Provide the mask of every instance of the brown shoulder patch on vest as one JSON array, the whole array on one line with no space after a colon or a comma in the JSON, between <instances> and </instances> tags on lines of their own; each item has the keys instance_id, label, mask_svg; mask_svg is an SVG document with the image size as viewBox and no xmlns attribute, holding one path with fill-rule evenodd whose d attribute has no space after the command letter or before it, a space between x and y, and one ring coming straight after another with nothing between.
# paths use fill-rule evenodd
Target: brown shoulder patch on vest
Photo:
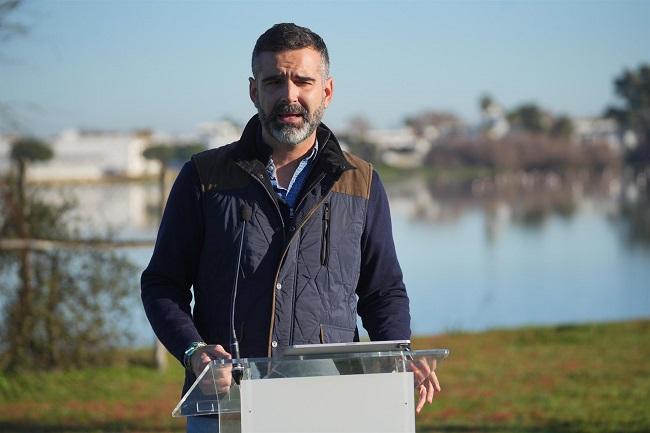
<instances>
[{"instance_id":1,"label":"brown shoulder patch on vest","mask_svg":"<svg viewBox=\"0 0 650 433\"><path fill-rule=\"evenodd\" d=\"M203 191L205 192L214 189L230 189L243 187L250 182L248 175L232 161L231 156L237 142L218 148L210 149L195 155L192 158L197 170Z\"/></svg>"},{"instance_id":2,"label":"brown shoulder patch on vest","mask_svg":"<svg viewBox=\"0 0 650 433\"><path fill-rule=\"evenodd\" d=\"M372 176L372 165L364 160L348 152L344 152L345 159L355 168L347 170L342 174L337 182L333 186L332 191L362 198L369 199Z\"/></svg>"},{"instance_id":3,"label":"brown shoulder patch on vest","mask_svg":"<svg viewBox=\"0 0 650 433\"><path fill-rule=\"evenodd\" d=\"M204 187L207 190L215 189L222 190L241 188L250 183L250 176L241 169L237 164L232 161L226 161L221 164L215 165L214 169L215 171L212 176L211 183L207 183Z\"/></svg>"}]
</instances>

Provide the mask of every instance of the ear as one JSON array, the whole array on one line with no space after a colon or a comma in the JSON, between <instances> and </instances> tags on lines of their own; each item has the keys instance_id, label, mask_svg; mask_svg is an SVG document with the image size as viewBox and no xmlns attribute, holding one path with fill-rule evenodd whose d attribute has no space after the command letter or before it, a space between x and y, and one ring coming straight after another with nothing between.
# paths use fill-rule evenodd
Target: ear
<instances>
[{"instance_id":1,"label":"ear","mask_svg":"<svg viewBox=\"0 0 650 433\"><path fill-rule=\"evenodd\" d=\"M249 77L249 95L251 100L255 106L256 107L257 107L258 99L257 87L255 79L253 77Z\"/></svg>"},{"instance_id":2,"label":"ear","mask_svg":"<svg viewBox=\"0 0 650 433\"><path fill-rule=\"evenodd\" d=\"M334 84L333 80L330 76L326 81L324 89L324 105L326 108L329 104L333 96L334 88Z\"/></svg>"}]
</instances>

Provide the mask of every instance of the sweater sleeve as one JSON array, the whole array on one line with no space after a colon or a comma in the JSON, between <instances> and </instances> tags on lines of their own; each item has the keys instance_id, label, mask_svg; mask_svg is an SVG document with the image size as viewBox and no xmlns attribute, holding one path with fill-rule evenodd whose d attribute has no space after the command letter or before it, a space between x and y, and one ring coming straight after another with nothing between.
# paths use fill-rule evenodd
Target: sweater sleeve
<instances>
[{"instance_id":1,"label":"sweater sleeve","mask_svg":"<svg viewBox=\"0 0 650 433\"><path fill-rule=\"evenodd\" d=\"M157 337L170 352L181 362L187 347L194 341L203 341L193 323L190 304L192 299L191 287L195 279L203 238L203 226L200 184L194 163L188 162L182 168L172 188L164 211L151 260L141 277L141 297L147 317Z\"/></svg>"},{"instance_id":2,"label":"sweater sleeve","mask_svg":"<svg viewBox=\"0 0 650 433\"><path fill-rule=\"evenodd\" d=\"M361 238L362 246L361 271L357 288L358 302L358 312L362 319L363 326L367 331L372 341L410 339L410 324L409 301L403 281L402 272L397 257L393 238L390 212L387 195L377 173L373 171L365 228Z\"/></svg>"}]
</instances>

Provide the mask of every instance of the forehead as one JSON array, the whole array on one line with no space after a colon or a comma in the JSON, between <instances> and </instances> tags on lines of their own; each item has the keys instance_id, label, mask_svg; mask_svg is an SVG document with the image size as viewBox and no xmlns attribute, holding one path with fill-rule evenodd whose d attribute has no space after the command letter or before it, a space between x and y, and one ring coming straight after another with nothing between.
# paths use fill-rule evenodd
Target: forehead
<instances>
[{"instance_id":1,"label":"forehead","mask_svg":"<svg viewBox=\"0 0 650 433\"><path fill-rule=\"evenodd\" d=\"M262 76L281 74L319 75L323 67L321 55L318 51L312 48L303 48L294 50L287 50L279 52L260 52L257 59L257 73Z\"/></svg>"}]
</instances>

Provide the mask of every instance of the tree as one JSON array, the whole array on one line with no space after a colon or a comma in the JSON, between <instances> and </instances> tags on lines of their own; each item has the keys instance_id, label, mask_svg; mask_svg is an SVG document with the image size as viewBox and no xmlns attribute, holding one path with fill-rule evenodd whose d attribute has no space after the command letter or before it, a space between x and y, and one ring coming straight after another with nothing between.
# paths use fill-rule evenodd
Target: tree
<instances>
[{"instance_id":1,"label":"tree","mask_svg":"<svg viewBox=\"0 0 650 433\"><path fill-rule=\"evenodd\" d=\"M27 29L24 25L11 19L12 16L22 3L22 0L0 0L0 43L6 42L19 35L25 34ZM17 127L18 123L15 118L13 111L9 105L0 101L0 126L5 125L9 127Z\"/></svg>"},{"instance_id":2,"label":"tree","mask_svg":"<svg viewBox=\"0 0 650 433\"><path fill-rule=\"evenodd\" d=\"M512 126L524 131L534 133L544 133L549 131L551 119L549 115L543 111L540 107L533 103L526 103L519 106L507 114L507 119Z\"/></svg>"},{"instance_id":3,"label":"tree","mask_svg":"<svg viewBox=\"0 0 650 433\"><path fill-rule=\"evenodd\" d=\"M377 164L381 162L380 153L376 144L367 136L372 127L370 122L364 115L354 115L348 121L347 132L340 137L351 152L368 161Z\"/></svg>"},{"instance_id":4,"label":"tree","mask_svg":"<svg viewBox=\"0 0 650 433\"><path fill-rule=\"evenodd\" d=\"M623 104L611 106L606 109L605 116L616 120L621 127L632 131L637 135L638 146L628 152L627 157L628 161L635 164L650 164L650 65L642 64L635 70L624 70L621 75L614 79L614 89Z\"/></svg>"},{"instance_id":5,"label":"tree","mask_svg":"<svg viewBox=\"0 0 650 433\"><path fill-rule=\"evenodd\" d=\"M443 135L453 132L462 126L462 121L453 113L442 111L423 111L417 114L408 116L404 120L404 124L412 129L418 137L426 137L427 131L431 128L433 128Z\"/></svg>"},{"instance_id":6,"label":"tree","mask_svg":"<svg viewBox=\"0 0 650 433\"><path fill-rule=\"evenodd\" d=\"M189 159L192 155L205 149L205 145L198 143L192 143L184 145L173 146L162 144L154 144L143 151L143 156L147 159L159 161L160 165L158 178L159 186L159 197L158 216L161 220L164 209L167 193L167 188L166 181L168 174L170 164L176 161L181 161ZM167 366L166 350L160 341L156 339L154 351L155 364L159 370L165 370Z\"/></svg>"},{"instance_id":7,"label":"tree","mask_svg":"<svg viewBox=\"0 0 650 433\"><path fill-rule=\"evenodd\" d=\"M365 116L361 115L355 115L348 120L348 134L357 138L365 138L372 126L369 120Z\"/></svg>"},{"instance_id":8,"label":"tree","mask_svg":"<svg viewBox=\"0 0 650 433\"><path fill-rule=\"evenodd\" d=\"M41 161L52 157L52 152L47 146L35 139L19 139L14 142L10 154L17 167L14 174L22 180L2 183L0 187L0 239L19 239L23 245L15 249L0 249L0 279L3 283L0 290L4 299L0 330L0 360L3 367L10 370L31 369L48 369L110 362L114 353L113 348L125 341L126 329L119 327L121 316L126 311L136 268L122 256L112 251L95 249L90 246L75 250L63 248L35 249L30 243L35 240L63 241L76 239L78 234L69 221L75 205L69 201L56 205L45 202L38 194L25 188L25 173L30 162Z\"/></svg>"},{"instance_id":9,"label":"tree","mask_svg":"<svg viewBox=\"0 0 650 433\"><path fill-rule=\"evenodd\" d=\"M159 189L159 198L158 216L160 217L164 209L166 194L166 178L168 171L168 167L173 158L173 148L170 146L156 144L144 150L143 155L146 159L158 161L160 165L158 173Z\"/></svg>"},{"instance_id":10,"label":"tree","mask_svg":"<svg viewBox=\"0 0 650 433\"><path fill-rule=\"evenodd\" d=\"M154 144L143 151L143 155L146 159L158 161L160 163L159 176L159 190L160 194L159 211L161 216L164 209L167 188L166 185L166 180L168 173L170 164L177 161L184 161L189 159L192 155L201 151L205 150L205 145L200 143L192 143L188 144L172 146L163 144Z\"/></svg>"},{"instance_id":11,"label":"tree","mask_svg":"<svg viewBox=\"0 0 650 433\"><path fill-rule=\"evenodd\" d=\"M13 141L10 152L10 158L15 165L17 186L20 201L24 199L25 186L28 164L38 162L47 161L53 157L53 151L48 145L38 139L31 137L22 137Z\"/></svg>"},{"instance_id":12,"label":"tree","mask_svg":"<svg viewBox=\"0 0 650 433\"><path fill-rule=\"evenodd\" d=\"M18 35L26 33L26 27L22 24L12 21L10 17L18 8L22 2L21 0L0 0L0 42L5 42Z\"/></svg>"},{"instance_id":13,"label":"tree","mask_svg":"<svg viewBox=\"0 0 650 433\"><path fill-rule=\"evenodd\" d=\"M559 116L553 120L553 122L549 132L552 137L558 138L565 139L570 139L574 131L574 126L572 121L570 117L566 116Z\"/></svg>"},{"instance_id":14,"label":"tree","mask_svg":"<svg viewBox=\"0 0 650 433\"><path fill-rule=\"evenodd\" d=\"M27 202L25 188L28 163L51 159L53 155L52 151L46 144L35 138L18 138L11 144L10 157L15 166L16 178L14 189L14 200L7 200L5 207L10 213L6 218L16 229L16 236L23 239L30 239L32 231L30 221L31 210ZM19 345L21 340L27 341L34 332L33 308L36 288L33 279L34 269L32 251L28 248L24 248L19 251L18 257L18 269L20 284L17 291L17 297L15 305L9 310L9 321L8 326L11 331L8 340L12 346L12 362L23 362L22 349Z\"/></svg>"},{"instance_id":15,"label":"tree","mask_svg":"<svg viewBox=\"0 0 650 433\"><path fill-rule=\"evenodd\" d=\"M479 106L481 111L484 112L492 105L494 104L494 100L489 94L485 94L480 97L479 102Z\"/></svg>"}]
</instances>

